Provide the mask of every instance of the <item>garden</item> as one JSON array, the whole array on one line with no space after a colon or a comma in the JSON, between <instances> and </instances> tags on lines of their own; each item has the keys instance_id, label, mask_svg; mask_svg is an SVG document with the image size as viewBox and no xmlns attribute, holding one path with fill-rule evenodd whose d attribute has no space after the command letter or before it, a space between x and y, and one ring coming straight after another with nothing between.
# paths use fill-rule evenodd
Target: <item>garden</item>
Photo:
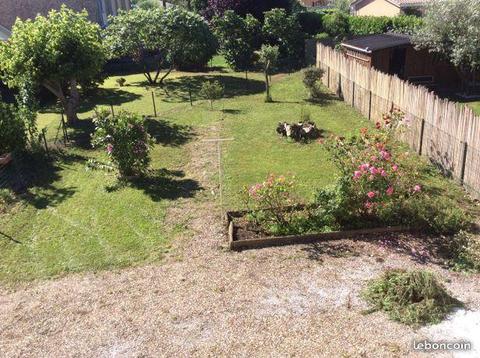
<instances>
[{"instance_id":1,"label":"garden","mask_svg":"<svg viewBox=\"0 0 480 358\"><path fill-rule=\"evenodd\" d=\"M16 105L0 105L0 151L1 159L0 172L0 283L7 285L57 277L76 272L94 272L161 262L168 255L182 255L176 244L193 237L190 218L198 211L232 212L230 234L243 241L276 238L308 237L313 242L333 233L348 232L347 238L374 233L373 240L396 230L442 239L435 244L446 267L453 270L473 272L480 270L479 245L475 236L476 204L457 183L442 176L436 167L397 140L409 127L402 110L395 108L371 123L321 85L322 71L295 61L303 50L304 33L296 17L281 9L270 10L261 20L252 15L240 16L231 10L211 19L212 29L199 15L183 10L136 10L116 16L103 34L80 13L64 8L32 21L17 21L9 44L0 46L0 65L4 71L3 79L18 92ZM462 304L450 295L436 276L428 272L391 270L368 284L362 294L372 311L383 310L393 319L411 325L437 323ZM104 71L105 62L128 58L128 71ZM383 26L416 27L408 21ZM63 145L56 145L61 128L65 130ZM54 42L47 42L53 25L56 29ZM350 19L352 28L364 28ZM218 145L218 154L207 145ZM33 28L39 36L30 38ZM25 61L27 52L34 60Z\"/></svg>"}]
</instances>

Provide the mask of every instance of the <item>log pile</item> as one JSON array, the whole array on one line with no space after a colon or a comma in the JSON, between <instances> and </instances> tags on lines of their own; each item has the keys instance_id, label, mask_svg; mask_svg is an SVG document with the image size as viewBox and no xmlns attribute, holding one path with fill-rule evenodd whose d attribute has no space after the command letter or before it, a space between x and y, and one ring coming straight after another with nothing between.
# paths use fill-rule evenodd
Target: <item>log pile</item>
<instances>
[{"instance_id":1,"label":"log pile","mask_svg":"<svg viewBox=\"0 0 480 358\"><path fill-rule=\"evenodd\" d=\"M321 132L316 126L314 122L308 121L310 122L302 122L290 124L286 122L280 122L277 127L277 133L285 137L290 138L298 142L301 141L305 141L317 139L321 136Z\"/></svg>"}]
</instances>

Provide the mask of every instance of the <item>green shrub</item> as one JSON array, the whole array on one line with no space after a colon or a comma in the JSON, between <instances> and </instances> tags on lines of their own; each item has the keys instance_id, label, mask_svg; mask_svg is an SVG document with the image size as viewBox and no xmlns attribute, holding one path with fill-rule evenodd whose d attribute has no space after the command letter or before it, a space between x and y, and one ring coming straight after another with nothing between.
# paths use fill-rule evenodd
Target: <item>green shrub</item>
<instances>
[{"instance_id":1,"label":"green shrub","mask_svg":"<svg viewBox=\"0 0 480 358\"><path fill-rule=\"evenodd\" d=\"M223 97L224 89L222 85L217 81L205 81L202 85L202 86L199 92L200 97L205 98L203 99L209 100L211 108L212 110L213 108L213 102L222 98Z\"/></svg>"},{"instance_id":2,"label":"green shrub","mask_svg":"<svg viewBox=\"0 0 480 358\"><path fill-rule=\"evenodd\" d=\"M437 323L441 322L454 307L461 305L458 301L451 297L443 286L432 273L423 270L417 271L393 270L388 270L379 278L371 281L363 292L363 296L372 307L370 311L383 311L387 313L391 319L410 325L421 325Z\"/></svg>"},{"instance_id":3,"label":"green shrub","mask_svg":"<svg viewBox=\"0 0 480 358\"><path fill-rule=\"evenodd\" d=\"M92 140L94 147L105 149L109 157L118 169L121 177L139 176L146 173L150 162L150 150L153 144L152 140L147 132L145 128L145 119L137 115L126 112L121 112L113 117L107 110L99 110L94 118L95 130Z\"/></svg>"},{"instance_id":4,"label":"green shrub","mask_svg":"<svg viewBox=\"0 0 480 358\"><path fill-rule=\"evenodd\" d=\"M309 91L310 99L315 100L320 98L322 94L321 85L321 80L325 71L316 67L309 67L303 71L303 82L307 90Z\"/></svg>"},{"instance_id":5,"label":"green shrub","mask_svg":"<svg viewBox=\"0 0 480 358\"><path fill-rule=\"evenodd\" d=\"M27 141L27 129L20 113L14 105L6 104L0 101L0 155L16 150L20 150L25 148Z\"/></svg>"}]
</instances>

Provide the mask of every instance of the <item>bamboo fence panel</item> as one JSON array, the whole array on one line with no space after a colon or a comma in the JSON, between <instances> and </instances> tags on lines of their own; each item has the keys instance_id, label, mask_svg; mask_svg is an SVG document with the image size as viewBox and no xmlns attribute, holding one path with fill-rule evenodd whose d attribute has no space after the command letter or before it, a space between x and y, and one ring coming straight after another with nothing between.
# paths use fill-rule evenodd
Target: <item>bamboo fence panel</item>
<instances>
[{"instance_id":1,"label":"bamboo fence panel","mask_svg":"<svg viewBox=\"0 0 480 358\"><path fill-rule=\"evenodd\" d=\"M322 83L373 122L380 120L383 114L394 108L398 108L405 112L409 128L401 135L401 139L419 154L429 157L431 161L439 166L445 174L450 175L463 184L476 198L480 197L480 118L474 114L473 110L464 105L440 98L423 86L417 86L393 76L362 65L330 47L317 43L317 66L325 71Z\"/></svg>"}]
</instances>

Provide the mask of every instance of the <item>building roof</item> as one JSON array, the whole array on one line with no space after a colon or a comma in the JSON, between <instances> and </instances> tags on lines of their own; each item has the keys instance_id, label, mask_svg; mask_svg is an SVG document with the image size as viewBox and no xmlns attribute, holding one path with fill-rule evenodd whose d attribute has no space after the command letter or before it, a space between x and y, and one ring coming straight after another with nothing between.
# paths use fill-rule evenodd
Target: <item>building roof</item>
<instances>
[{"instance_id":1,"label":"building roof","mask_svg":"<svg viewBox=\"0 0 480 358\"><path fill-rule=\"evenodd\" d=\"M6 41L10 37L11 33L9 30L1 25L0 26L0 41Z\"/></svg>"},{"instance_id":2,"label":"building roof","mask_svg":"<svg viewBox=\"0 0 480 358\"><path fill-rule=\"evenodd\" d=\"M384 0L400 8L415 6L422 6L427 4L431 2L433 0ZM366 1L367 0L355 0L357 1L353 1L351 5L352 7L356 7L362 3Z\"/></svg>"},{"instance_id":3,"label":"building roof","mask_svg":"<svg viewBox=\"0 0 480 358\"><path fill-rule=\"evenodd\" d=\"M365 53L371 53L380 50L399 46L403 46L411 44L410 36L400 34L386 33L387 34L368 35L359 37L343 42L342 46L353 50Z\"/></svg>"}]
</instances>

